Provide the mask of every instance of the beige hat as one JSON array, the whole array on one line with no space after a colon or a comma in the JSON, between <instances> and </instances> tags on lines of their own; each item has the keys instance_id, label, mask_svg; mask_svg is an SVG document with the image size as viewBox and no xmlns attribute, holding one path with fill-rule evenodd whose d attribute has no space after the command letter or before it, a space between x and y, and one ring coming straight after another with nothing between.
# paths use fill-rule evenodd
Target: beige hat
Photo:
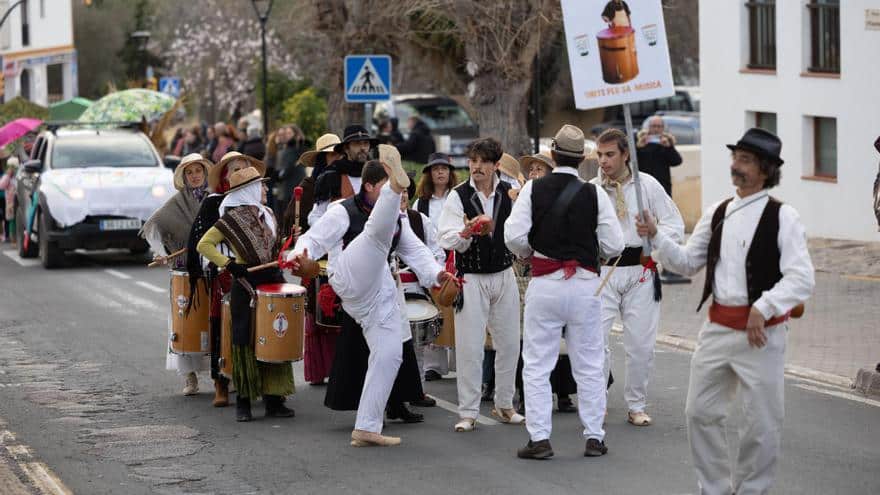
<instances>
[{"instance_id":1,"label":"beige hat","mask_svg":"<svg viewBox=\"0 0 880 495\"><path fill-rule=\"evenodd\" d=\"M182 158L174 171L174 177L173 181L175 189L181 191L185 189L186 185L184 176L186 167L196 164L201 165L204 169L206 176L209 175L210 171L213 167L213 164L199 153L191 153Z\"/></svg>"},{"instance_id":2,"label":"beige hat","mask_svg":"<svg viewBox=\"0 0 880 495\"><path fill-rule=\"evenodd\" d=\"M523 175L528 177L532 163L538 163L548 167L551 171L557 166L548 152L544 151L536 154L525 156L519 158L519 164Z\"/></svg>"},{"instance_id":3,"label":"beige hat","mask_svg":"<svg viewBox=\"0 0 880 495\"><path fill-rule=\"evenodd\" d=\"M269 179L263 177L261 172L253 167L246 167L235 172L229 177L230 189L224 194L228 194L245 186L254 182L261 181L266 181Z\"/></svg>"},{"instance_id":4,"label":"beige hat","mask_svg":"<svg viewBox=\"0 0 880 495\"><path fill-rule=\"evenodd\" d=\"M341 143L340 138L334 134L328 133L319 137L317 141L315 150L304 152L299 158L299 162L308 167L314 167L315 158L321 153L333 152L336 145Z\"/></svg>"},{"instance_id":5,"label":"beige hat","mask_svg":"<svg viewBox=\"0 0 880 495\"><path fill-rule=\"evenodd\" d=\"M225 172L226 165L232 161L238 159L244 160L251 166L255 168L259 172L261 176L265 176L266 167L263 162L253 157L234 151L230 151L223 155L220 161L209 171L208 180L209 188L213 191L217 191L217 187L220 183L222 178L221 174Z\"/></svg>"},{"instance_id":6,"label":"beige hat","mask_svg":"<svg viewBox=\"0 0 880 495\"><path fill-rule=\"evenodd\" d=\"M521 184L525 182L525 177L520 172L519 162L514 157L507 153L503 153L499 161L499 170L510 177L518 180Z\"/></svg>"},{"instance_id":7,"label":"beige hat","mask_svg":"<svg viewBox=\"0 0 880 495\"><path fill-rule=\"evenodd\" d=\"M554 138L551 147L552 150L560 155L577 158L584 158L584 150L585 138L582 130L576 126L565 124L557 133Z\"/></svg>"}]
</instances>

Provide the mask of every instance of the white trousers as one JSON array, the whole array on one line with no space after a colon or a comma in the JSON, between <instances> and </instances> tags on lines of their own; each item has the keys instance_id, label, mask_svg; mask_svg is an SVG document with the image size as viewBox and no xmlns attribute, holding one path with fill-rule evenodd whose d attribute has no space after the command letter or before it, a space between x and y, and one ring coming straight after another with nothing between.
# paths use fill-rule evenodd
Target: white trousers
<instances>
[{"instance_id":1,"label":"white trousers","mask_svg":"<svg viewBox=\"0 0 880 495\"><path fill-rule=\"evenodd\" d=\"M362 231L337 257L329 282L341 300L344 309L361 325L370 352L368 367L357 413L355 429L378 433L382 432L385 407L402 360L401 331L404 324L408 326L400 301L401 297L390 271L387 260L399 213L400 196L385 185Z\"/></svg>"},{"instance_id":2,"label":"white trousers","mask_svg":"<svg viewBox=\"0 0 880 495\"><path fill-rule=\"evenodd\" d=\"M487 325L496 351L495 366L495 392L494 401L496 408L509 409L513 407L515 376L520 350L520 297L512 267L500 272L489 274L465 274L463 288L463 309L455 313L455 348L456 352L458 407L460 417L475 419L479 414L482 379L482 366Z\"/></svg>"},{"instance_id":3,"label":"white trousers","mask_svg":"<svg viewBox=\"0 0 880 495\"><path fill-rule=\"evenodd\" d=\"M169 313L167 318L168 336L168 340L166 346L166 370L171 370L176 371L178 376L184 376L192 372L206 371L210 370L210 354L202 354L184 355L176 354L171 352L171 337L172 333L171 322L171 314Z\"/></svg>"},{"instance_id":4,"label":"white trousers","mask_svg":"<svg viewBox=\"0 0 880 495\"><path fill-rule=\"evenodd\" d=\"M558 359L563 328L566 328L566 345L574 378L577 384L578 413L584 429L583 437L604 440L603 424L606 405L605 382L603 370L605 340L601 330L601 298L594 296L601 280L576 278L551 280L544 277L535 277L530 281L526 294L523 345L523 379L526 409L526 425L532 442L549 439L551 434L553 398L549 379Z\"/></svg>"},{"instance_id":5,"label":"white trousers","mask_svg":"<svg viewBox=\"0 0 880 495\"><path fill-rule=\"evenodd\" d=\"M426 371L430 370L438 373L442 376L449 373L449 349L432 345L429 345L424 348L424 370Z\"/></svg>"},{"instance_id":6,"label":"white trousers","mask_svg":"<svg viewBox=\"0 0 880 495\"><path fill-rule=\"evenodd\" d=\"M706 321L699 335L696 349L692 357L686 411L688 436L701 494L712 495L728 495L735 491L737 495L768 494L773 484L776 464L780 448L784 408L784 354L786 343L787 325L783 324L767 328L767 345L759 349L750 347L745 333ZM739 429L740 448L733 475L725 431L725 424L729 408L738 388L742 391L745 422Z\"/></svg>"},{"instance_id":7,"label":"white trousers","mask_svg":"<svg viewBox=\"0 0 880 495\"><path fill-rule=\"evenodd\" d=\"M644 271L643 266L617 266L600 295L602 299L602 328L605 339L605 360L604 371L607 380L611 367L612 359L610 341L610 333L616 318L621 317L623 328L623 344L625 355L625 375L624 398L631 412L644 412L646 407L648 385L653 372L655 344L660 315L660 303L654 300L653 273ZM606 273L611 267L603 267ZM644 273L644 281L640 282Z\"/></svg>"}]
</instances>

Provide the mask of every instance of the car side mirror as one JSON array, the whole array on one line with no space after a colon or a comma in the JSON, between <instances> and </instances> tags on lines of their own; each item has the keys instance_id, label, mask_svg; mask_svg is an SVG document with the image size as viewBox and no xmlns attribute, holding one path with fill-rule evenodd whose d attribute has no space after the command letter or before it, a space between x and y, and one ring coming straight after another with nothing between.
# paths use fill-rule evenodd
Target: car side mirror
<instances>
[{"instance_id":1,"label":"car side mirror","mask_svg":"<svg viewBox=\"0 0 880 495\"><path fill-rule=\"evenodd\" d=\"M41 160L37 159L30 160L26 160L22 166L24 170L30 173L38 173L42 171L43 167Z\"/></svg>"},{"instance_id":2,"label":"car side mirror","mask_svg":"<svg viewBox=\"0 0 880 495\"><path fill-rule=\"evenodd\" d=\"M173 170L178 166L181 160L180 156L171 155L167 155L163 158L163 162L165 167Z\"/></svg>"}]
</instances>

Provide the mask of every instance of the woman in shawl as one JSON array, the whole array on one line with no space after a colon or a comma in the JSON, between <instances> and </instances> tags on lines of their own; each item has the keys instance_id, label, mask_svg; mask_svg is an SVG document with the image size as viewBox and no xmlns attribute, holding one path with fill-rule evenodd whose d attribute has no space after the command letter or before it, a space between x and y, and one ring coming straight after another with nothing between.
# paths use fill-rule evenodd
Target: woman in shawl
<instances>
[{"instance_id":1,"label":"woman in shawl","mask_svg":"<svg viewBox=\"0 0 880 495\"><path fill-rule=\"evenodd\" d=\"M257 361L252 341L254 329L250 305L252 288L264 284L285 282L282 272L278 267L249 272L247 268L266 263L275 259L279 247L276 221L270 209L265 206L267 190L261 169L249 167L237 171L229 176L230 189L226 193L219 207L220 219L206 232L197 245L198 252L216 266L223 267L234 279L231 291L230 305L232 321L232 356L233 380L237 393L236 421L252 421L251 400L263 397L266 417L293 417L294 411L284 406L284 397L294 393L292 366L288 363L274 364ZM231 250L231 256L223 253L218 248L224 242Z\"/></svg>"},{"instance_id":2,"label":"woman in shawl","mask_svg":"<svg viewBox=\"0 0 880 495\"><path fill-rule=\"evenodd\" d=\"M265 167L262 162L234 151L226 153L208 174L208 186L213 193L206 197L192 225L187 246L187 271L190 277L190 287L195 288L200 278L205 278L211 294L210 301L200 301L192 289L189 299L195 308L200 304L209 304L209 325L211 341L211 374L215 387L214 407L224 407L229 404L228 393L229 379L220 374L219 361L221 350L221 321L222 299L231 289L232 280L229 272L219 272L218 267L206 260L203 264L202 258L197 250L197 245L201 238L219 219L219 209L225 192L229 190L229 176L236 171L252 166L265 175ZM231 256L231 250L223 243L219 248L224 255Z\"/></svg>"},{"instance_id":3,"label":"woman in shawl","mask_svg":"<svg viewBox=\"0 0 880 495\"><path fill-rule=\"evenodd\" d=\"M186 254L171 259L167 258L169 254L186 247L189 233L202 201L207 194L207 176L211 166L210 162L197 153L185 156L176 168L174 174L174 185L178 192L173 196L145 222L140 234L149 244L157 260L166 264L170 261L172 270L184 270L187 263ZM166 369L177 371L179 376L185 376L185 386L182 393L187 396L198 394L198 381L196 372L208 369L203 356L193 355L181 355L172 353L169 339L166 363ZM171 334L169 318L169 338Z\"/></svg>"}]
</instances>

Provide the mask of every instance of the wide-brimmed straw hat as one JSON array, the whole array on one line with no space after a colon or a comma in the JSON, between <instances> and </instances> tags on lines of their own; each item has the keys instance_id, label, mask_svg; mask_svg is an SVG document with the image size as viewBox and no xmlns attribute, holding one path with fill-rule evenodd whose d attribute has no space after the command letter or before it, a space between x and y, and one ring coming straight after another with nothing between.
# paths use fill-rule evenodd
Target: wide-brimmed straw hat
<instances>
[{"instance_id":1,"label":"wide-brimmed straw hat","mask_svg":"<svg viewBox=\"0 0 880 495\"><path fill-rule=\"evenodd\" d=\"M246 161L248 165L253 167L259 172L261 176L265 176L266 167L263 162L253 157L235 151L231 151L226 153L216 165L209 170L208 179L208 183L211 190L216 191L222 179L222 175L225 171L226 165L232 161L238 159Z\"/></svg>"},{"instance_id":2,"label":"wide-brimmed straw hat","mask_svg":"<svg viewBox=\"0 0 880 495\"><path fill-rule=\"evenodd\" d=\"M554 137L552 142L551 149L559 155L582 159L585 157L584 150L585 139L583 131L579 128L569 124L564 124Z\"/></svg>"},{"instance_id":3,"label":"wide-brimmed straw hat","mask_svg":"<svg viewBox=\"0 0 880 495\"><path fill-rule=\"evenodd\" d=\"M260 181L267 181L270 179L262 177L262 173L253 167L246 167L248 168L241 169L233 173L229 178L230 188L225 194L228 194L234 191L242 188L252 183Z\"/></svg>"},{"instance_id":4,"label":"wide-brimmed straw hat","mask_svg":"<svg viewBox=\"0 0 880 495\"><path fill-rule=\"evenodd\" d=\"M510 177L518 180L522 183L525 182L525 178L520 172L520 165L516 158L507 153L503 153L499 161L499 170Z\"/></svg>"},{"instance_id":5,"label":"wide-brimmed straw hat","mask_svg":"<svg viewBox=\"0 0 880 495\"><path fill-rule=\"evenodd\" d=\"M371 147L376 147L379 143L378 139L370 135L366 128L360 125L348 125L344 131L342 141L335 146L334 150L342 154L344 145L351 142L362 141L368 141Z\"/></svg>"},{"instance_id":6,"label":"wide-brimmed straw hat","mask_svg":"<svg viewBox=\"0 0 880 495\"><path fill-rule=\"evenodd\" d=\"M556 168L556 165L549 153L550 152L543 152L535 154L519 157L519 163L521 172L524 176L528 177L530 170L532 164L537 163L548 167L551 171Z\"/></svg>"},{"instance_id":7,"label":"wide-brimmed straw hat","mask_svg":"<svg viewBox=\"0 0 880 495\"><path fill-rule=\"evenodd\" d=\"M184 177L186 167L196 164L203 166L206 176L206 180L208 175L213 167L213 164L199 153L192 153L183 157L175 169L174 174L173 183L176 190L181 191L185 189L186 185L185 177Z\"/></svg>"},{"instance_id":8,"label":"wide-brimmed straw hat","mask_svg":"<svg viewBox=\"0 0 880 495\"><path fill-rule=\"evenodd\" d=\"M318 138L315 150L311 150L303 153L299 158L299 162L308 167L314 167L314 163L318 155L322 153L334 152L335 145L342 144L340 139L336 134L327 133Z\"/></svg>"},{"instance_id":9,"label":"wide-brimmed straw hat","mask_svg":"<svg viewBox=\"0 0 880 495\"><path fill-rule=\"evenodd\" d=\"M445 153L439 152L435 152L430 154L427 164L422 168L422 173L428 173L433 166L438 165L442 165L446 166L450 168L450 170L454 170L454 166L451 162L450 157Z\"/></svg>"}]
</instances>

